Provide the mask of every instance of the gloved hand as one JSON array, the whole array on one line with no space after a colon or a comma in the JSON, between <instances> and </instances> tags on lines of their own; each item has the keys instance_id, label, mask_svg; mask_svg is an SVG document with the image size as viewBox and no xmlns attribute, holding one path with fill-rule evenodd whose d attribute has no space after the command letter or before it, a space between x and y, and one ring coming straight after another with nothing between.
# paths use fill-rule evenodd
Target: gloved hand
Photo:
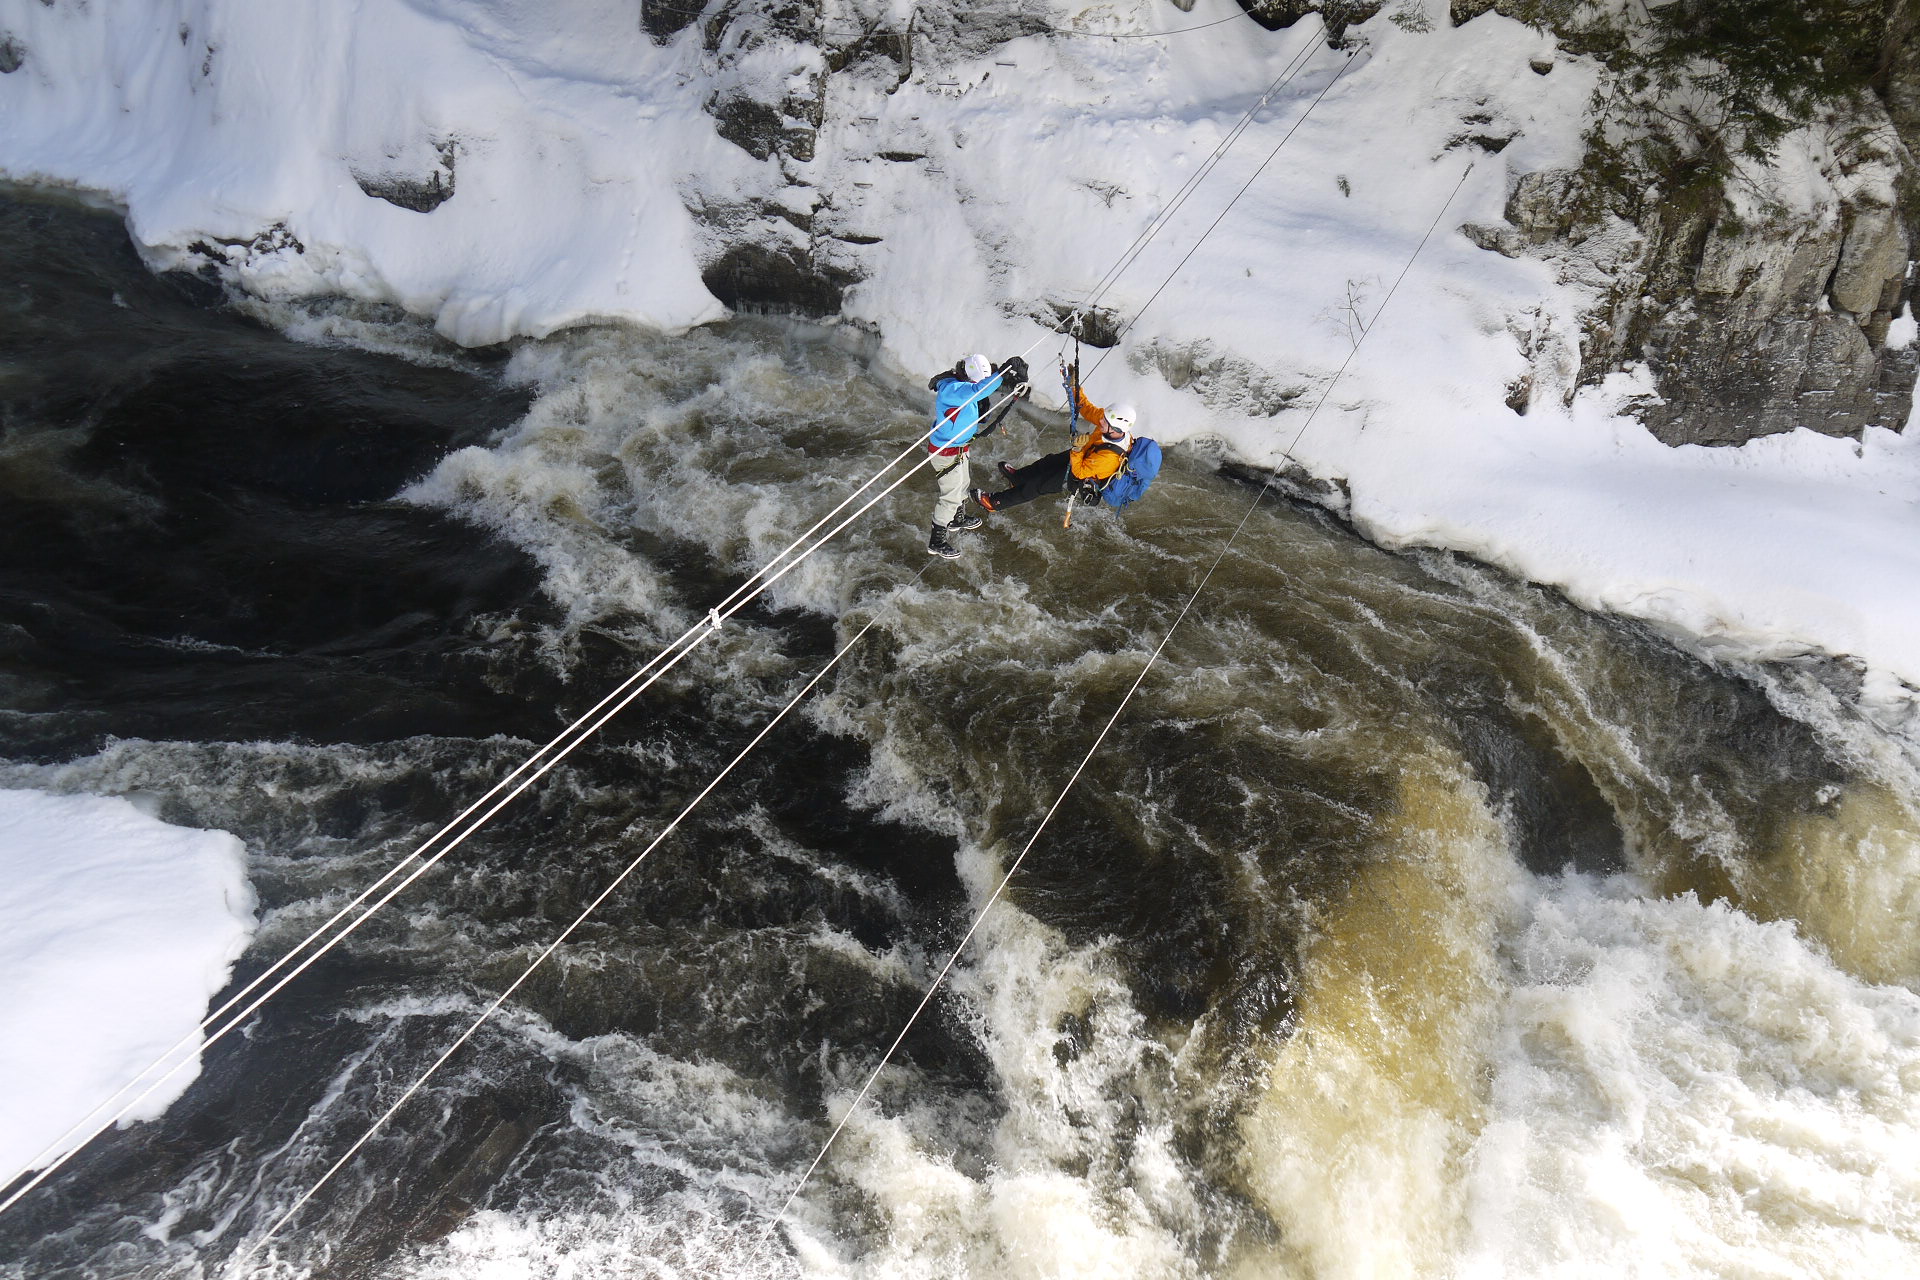
<instances>
[{"instance_id":1,"label":"gloved hand","mask_svg":"<svg viewBox=\"0 0 1920 1280\"><path fill-rule=\"evenodd\" d=\"M998 366L998 371L1004 374L1002 386L1010 390L1029 380L1029 368L1023 357L1015 356L1009 358Z\"/></svg>"}]
</instances>

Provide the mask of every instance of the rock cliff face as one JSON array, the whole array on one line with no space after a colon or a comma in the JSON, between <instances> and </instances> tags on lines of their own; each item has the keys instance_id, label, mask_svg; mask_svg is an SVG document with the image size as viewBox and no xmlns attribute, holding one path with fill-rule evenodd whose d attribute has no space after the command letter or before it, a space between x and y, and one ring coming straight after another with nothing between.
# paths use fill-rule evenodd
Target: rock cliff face
<instances>
[{"instance_id":1,"label":"rock cliff face","mask_svg":"<svg viewBox=\"0 0 1920 1280\"><path fill-rule=\"evenodd\" d=\"M1533 384L1515 390L1518 409L1644 362L1658 393L1640 405L1640 418L1657 437L1670 444L1729 444L1803 427L1838 436L1859 436L1869 425L1902 429L1908 416L1920 357L1908 326L1891 326L1909 302L1920 187L1920 63L1910 29L1892 33L1875 91L1833 106L1785 139L1769 161L1740 160L1723 180L1669 197L1656 173L1638 199L1597 210L1584 174L1553 170L1522 176L1509 199L1506 226L1463 228L1479 245L1502 253L1546 258L1568 279L1587 284L1595 298L1580 333L1537 343Z\"/></svg>"},{"instance_id":2,"label":"rock cliff face","mask_svg":"<svg viewBox=\"0 0 1920 1280\"><path fill-rule=\"evenodd\" d=\"M1515 336L1532 360L1533 374L1510 388L1509 403L1520 410L1558 400L1621 370L1644 365L1656 390L1638 408L1647 428L1666 443L1729 444L1804 427L1843 437L1906 423L1920 357L1909 324L1894 325L1909 301L1912 252L1920 232L1920 55L1910 26L1890 32L1875 91L1833 106L1783 141L1769 161L1744 159L1714 185L1653 173L1639 193L1596 202L1589 174L1567 169L1526 174L1516 182L1501 225L1462 228L1484 249L1547 260L1592 298L1576 329L1544 316ZM824 18L817 0L644 0L643 25L660 42L691 26L699 30L718 134L756 159L778 165L785 187L776 198L690 199L712 246L702 279L731 308L833 315L860 274L855 247L872 241L847 230L830 193L813 183L816 143L831 78L852 71L904 82L916 68L955 52L977 53L1036 28L1015 4L988 2L958 25L942 10L926 10L902 28L842 29ZM1249 13L1271 29L1317 14L1337 44L1345 27L1375 15L1382 0L1240 0ZM1450 0L1454 24L1513 9L1515 0Z\"/></svg>"},{"instance_id":3,"label":"rock cliff face","mask_svg":"<svg viewBox=\"0 0 1920 1280\"><path fill-rule=\"evenodd\" d=\"M758 160L776 162L787 185L784 199L701 204L693 211L712 232L716 248L702 272L703 283L727 306L741 310L778 310L823 317L838 312L843 291L854 277L835 261L816 224L820 202L805 178L823 117L826 84L836 53L822 23L818 0L727 0L703 8L692 0L648 0L642 15L647 31L662 43L687 26L699 23L706 77L716 87L705 104L720 136Z\"/></svg>"}]
</instances>

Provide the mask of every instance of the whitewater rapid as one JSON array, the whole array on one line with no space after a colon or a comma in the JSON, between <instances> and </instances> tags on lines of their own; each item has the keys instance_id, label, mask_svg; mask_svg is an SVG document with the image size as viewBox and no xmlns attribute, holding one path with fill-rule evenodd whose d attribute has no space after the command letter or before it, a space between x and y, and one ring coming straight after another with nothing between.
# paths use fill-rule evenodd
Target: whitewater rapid
<instances>
[{"instance_id":1,"label":"whitewater rapid","mask_svg":"<svg viewBox=\"0 0 1920 1280\"><path fill-rule=\"evenodd\" d=\"M767 1221L1260 489L1190 448L1125 518L995 517L957 564L924 570L924 492L905 490L778 586L485 835L208 1059L202 1076L161 1119L110 1134L41 1197L0 1220L0 1274L220 1275L855 627L878 623L838 676L243 1275L902 1276L1841 1275L1911 1270L1920 1253L1905 1151L1920 1128L1920 959L1910 934L1920 783L1912 746L1860 714L1844 668L1715 660L1454 555L1382 552L1319 510L1268 495L923 1023L779 1230ZM416 844L922 429L923 400L844 331L752 321L670 338L611 326L558 335L483 361L377 309L235 310L142 273L106 221L60 242L91 266L22 322L86 333L9 394L38 470L2 472L21 517L3 543L12 686L0 786L156 798L168 820L243 839L260 922L243 977ZM333 425L388 417L416 434L415 452ZM199 419L247 449L183 453L180 432ZM1058 423L1018 424L1007 457L1054 447ZM258 326L262 317L331 342L297 346ZM125 585L164 572L168 610Z\"/></svg>"}]
</instances>

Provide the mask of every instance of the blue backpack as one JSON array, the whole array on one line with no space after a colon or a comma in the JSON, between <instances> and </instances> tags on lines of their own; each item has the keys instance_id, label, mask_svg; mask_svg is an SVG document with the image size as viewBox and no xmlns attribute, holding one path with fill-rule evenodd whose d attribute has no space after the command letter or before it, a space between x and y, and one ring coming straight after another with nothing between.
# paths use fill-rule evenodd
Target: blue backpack
<instances>
[{"instance_id":1,"label":"blue backpack","mask_svg":"<svg viewBox=\"0 0 1920 1280\"><path fill-rule=\"evenodd\" d=\"M1105 505L1115 509L1123 508L1143 496L1162 466L1162 453L1159 445L1153 439L1137 438L1122 469L1106 482L1101 495Z\"/></svg>"}]
</instances>

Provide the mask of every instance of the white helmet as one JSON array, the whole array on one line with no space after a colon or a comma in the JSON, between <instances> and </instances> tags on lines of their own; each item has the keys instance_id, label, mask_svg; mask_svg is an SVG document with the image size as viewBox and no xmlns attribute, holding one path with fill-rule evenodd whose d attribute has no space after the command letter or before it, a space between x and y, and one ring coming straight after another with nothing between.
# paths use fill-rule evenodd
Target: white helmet
<instances>
[{"instance_id":1,"label":"white helmet","mask_svg":"<svg viewBox=\"0 0 1920 1280\"><path fill-rule=\"evenodd\" d=\"M992 371L991 363L985 355L976 353L968 356L964 362L964 373L967 380L975 383L983 381L991 375Z\"/></svg>"},{"instance_id":2,"label":"white helmet","mask_svg":"<svg viewBox=\"0 0 1920 1280\"><path fill-rule=\"evenodd\" d=\"M1105 409L1105 420L1108 425L1118 428L1122 433L1131 436L1137 421L1138 409L1131 403L1123 402Z\"/></svg>"}]
</instances>

